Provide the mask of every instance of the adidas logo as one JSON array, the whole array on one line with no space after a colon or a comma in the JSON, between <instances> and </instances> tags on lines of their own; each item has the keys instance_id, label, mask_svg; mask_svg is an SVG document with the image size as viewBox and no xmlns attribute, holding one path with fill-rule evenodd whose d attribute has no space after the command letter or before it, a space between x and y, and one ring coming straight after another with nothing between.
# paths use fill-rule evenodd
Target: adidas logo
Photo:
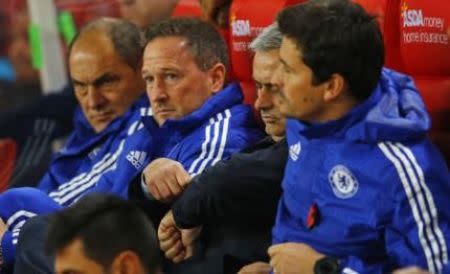
<instances>
[{"instance_id":1,"label":"adidas logo","mask_svg":"<svg viewBox=\"0 0 450 274\"><path fill-rule=\"evenodd\" d=\"M130 151L126 158L136 169L141 169L144 163L147 156L147 153L143 151Z\"/></svg>"},{"instance_id":2,"label":"adidas logo","mask_svg":"<svg viewBox=\"0 0 450 274\"><path fill-rule=\"evenodd\" d=\"M293 161L297 161L300 153L301 151L301 143L299 142L295 144L290 146L289 150L289 154L291 158Z\"/></svg>"},{"instance_id":3,"label":"adidas logo","mask_svg":"<svg viewBox=\"0 0 450 274\"><path fill-rule=\"evenodd\" d=\"M88 155L88 157L92 160L96 157L100 149L100 147L97 147L93 149Z\"/></svg>"}]
</instances>

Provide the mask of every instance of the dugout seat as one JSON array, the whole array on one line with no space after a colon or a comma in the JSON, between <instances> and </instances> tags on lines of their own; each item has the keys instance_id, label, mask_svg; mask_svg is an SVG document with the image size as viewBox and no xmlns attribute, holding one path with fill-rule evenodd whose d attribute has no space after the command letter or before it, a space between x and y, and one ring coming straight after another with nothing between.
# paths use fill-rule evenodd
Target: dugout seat
<instances>
[{"instance_id":1,"label":"dugout seat","mask_svg":"<svg viewBox=\"0 0 450 274\"><path fill-rule=\"evenodd\" d=\"M11 139L1 139L0 142L0 193L8 188L10 179L14 169L17 152L17 146L15 142Z\"/></svg>"},{"instance_id":2,"label":"dugout seat","mask_svg":"<svg viewBox=\"0 0 450 274\"><path fill-rule=\"evenodd\" d=\"M252 55L248 47L251 42L264 28L273 23L279 11L287 6L303 2L306 0L233 0L230 10L230 31L229 44L232 73L239 81L244 92L244 97L245 103L253 105L256 98L256 90L252 78Z\"/></svg>"},{"instance_id":3,"label":"dugout seat","mask_svg":"<svg viewBox=\"0 0 450 274\"><path fill-rule=\"evenodd\" d=\"M179 16L200 17L201 17L202 13L199 2L198 0L180 0L174 10L172 14L173 17Z\"/></svg>"},{"instance_id":4,"label":"dugout seat","mask_svg":"<svg viewBox=\"0 0 450 274\"><path fill-rule=\"evenodd\" d=\"M423 98L432 122L432 128L430 134L432 140L444 154L448 163L450 163L450 33L450 12L448 0L423 1L419 0L355 0L369 12L378 16L385 46L386 53L385 66L412 76Z\"/></svg>"},{"instance_id":5,"label":"dugout seat","mask_svg":"<svg viewBox=\"0 0 450 274\"><path fill-rule=\"evenodd\" d=\"M401 1L400 10L400 52L404 67L404 71L408 74L412 75L422 95L432 120L432 125L431 138L444 154L447 158L447 162L450 163L450 38L447 31L450 27L450 12L448 0L423 1L415 0L409 0L407 1Z\"/></svg>"},{"instance_id":6,"label":"dugout seat","mask_svg":"<svg viewBox=\"0 0 450 274\"><path fill-rule=\"evenodd\" d=\"M90 21L96 18L104 16L113 17L120 17L119 6L116 0L82 0L84 1L76 0L56 0L55 3L58 10L65 10L70 11L72 15L75 23L78 29Z\"/></svg>"}]
</instances>

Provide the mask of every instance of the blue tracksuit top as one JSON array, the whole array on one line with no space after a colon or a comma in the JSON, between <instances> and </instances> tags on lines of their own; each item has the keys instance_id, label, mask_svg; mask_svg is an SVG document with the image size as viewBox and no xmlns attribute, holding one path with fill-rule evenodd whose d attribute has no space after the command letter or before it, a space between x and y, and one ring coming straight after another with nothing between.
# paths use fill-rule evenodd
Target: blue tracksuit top
<instances>
[{"instance_id":1,"label":"blue tracksuit top","mask_svg":"<svg viewBox=\"0 0 450 274\"><path fill-rule=\"evenodd\" d=\"M79 107L74 112L74 131L69 137L63 149L55 154L47 173L42 178L37 188L26 187L10 189L0 195L0 218L8 225L8 230L2 238L0 246L6 266L14 260L14 252L20 230L28 218L41 214L52 212L61 208L61 205L48 196L53 192L59 189L70 189L71 184L78 183L89 183L97 181L106 172L111 169L113 163L109 163L106 169L98 169L99 165L107 159L115 161L125 138L129 135L129 128L136 124L140 120L139 109L148 109L148 99L144 94L125 114L114 120L100 133L96 133L87 120ZM70 193L76 193L78 199L82 193L78 191L81 185ZM91 170L96 170L95 176L87 176Z\"/></svg>"},{"instance_id":2,"label":"blue tracksuit top","mask_svg":"<svg viewBox=\"0 0 450 274\"><path fill-rule=\"evenodd\" d=\"M128 138L121 142L117 151L105 154L97 168L92 169L83 176L87 178L95 178L85 182L77 178L73 183L65 184L50 192L49 196L62 205L69 204L88 192L106 192L115 194L124 198L128 198L128 189L130 181L136 176L153 160L160 157L171 158L181 163L191 175L199 174L206 167L214 164L221 159L228 158L230 154L246 147L262 138L262 133L256 124L250 107L242 104L242 94L238 84L231 84L205 102L202 107L181 119L173 120L167 120L162 127L158 126L153 118L150 106L139 109L140 122L133 123L127 132ZM102 174L101 169L105 170L101 176L96 174ZM113 172L106 172L109 168Z\"/></svg>"},{"instance_id":3,"label":"blue tracksuit top","mask_svg":"<svg viewBox=\"0 0 450 274\"><path fill-rule=\"evenodd\" d=\"M1 246L6 260L10 262L14 256L14 246L25 220L35 215L55 211L76 201L82 196L92 192L108 192L124 198L128 198L128 187L133 178L142 172L149 162L157 158L162 157L173 159L181 163L190 174L194 176L202 172L205 168L258 141L263 137L263 133L255 121L252 110L249 106L242 104L243 96L238 84L231 84L210 98L197 110L180 119L167 121L160 128L153 119L151 109L146 98L132 111L129 122L113 140L106 140L103 147L91 146L87 161L71 165L67 165L67 169L78 169L78 173L73 174L71 178L63 174L66 170L61 162L61 169L52 169L44 178L39 187L43 191L27 188L12 189L0 195L0 218L7 222L9 230L3 238ZM67 146L54 160L75 151L77 146ZM77 144L81 147L86 143L79 140L77 136L72 136L68 143ZM104 149L106 144L111 144L108 150ZM114 121L105 131L113 127ZM91 156L95 161L91 161Z\"/></svg>"},{"instance_id":4,"label":"blue tracksuit top","mask_svg":"<svg viewBox=\"0 0 450 274\"><path fill-rule=\"evenodd\" d=\"M210 98L197 110L180 119L168 119L160 128L153 118L151 108L141 109L141 122L135 126L134 133L127 138L122 152L117 161L116 171L105 174L89 192L106 192L113 193L124 198L128 198L129 182L139 174L152 160L162 157L169 158L180 162L189 173L194 176L200 173L207 167L215 164L220 160L228 158L231 154L249 146L263 138L263 133L256 123L251 108L242 104L243 96L238 84L230 84L224 89Z\"/></svg>"},{"instance_id":5,"label":"blue tracksuit top","mask_svg":"<svg viewBox=\"0 0 450 274\"><path fill-rule=\"evenodd\" d=\"M79 108L76 110L74 121L74 131L69 137L63 149L56 153L48 171L41 180L37 188L50 195L59 189L65 189L72 185L87 185L97 181L104 174L114 168L114 164L120 154L124 141L132 131L134 126L140 119L140 110L148 108L148 99L144 94L130 108L125 114L111 122L102 132L96 133ZM93 175L92 170L97 171Z\"/></svg>"},{"instance_id":6,"label":"blue tracksuit top","mask_svg":"<svg viewBox=\"0 0 450 274\"><path fill-rule=\"evenodd\" d=\"M448 169L441 155L425 137L430 121L421 98L411 78L391 70L383 69L379 83L372 96L340 119L320 124L307 124L292 119L287 122L287 138L290 149L282 186L283 190L273 231L273 243L298 242L305 243L321 253L339 258L343 273L387 273L402 266L417 265L438 274L448 261L448 244L450 240L450 178ZM316 218L308 217L314 203L317 210Z\"/></svg>"}]
</instances>

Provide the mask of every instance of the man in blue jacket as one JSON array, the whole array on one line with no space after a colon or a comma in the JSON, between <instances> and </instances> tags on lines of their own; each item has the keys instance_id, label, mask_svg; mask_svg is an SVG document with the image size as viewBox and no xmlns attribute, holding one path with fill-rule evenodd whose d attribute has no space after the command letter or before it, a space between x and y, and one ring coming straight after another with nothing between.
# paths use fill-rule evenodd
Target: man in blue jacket
<instances>
[{"instance_id":1,"label":"man in blue jacket","mask_svg":"<svg viewBox=\"0 0 450 274\"><path fill-rule=\"evenodd\" d=\"M198 273L235 274L245 263L268 258L266 251L271 242L271 231L281 190L281 186L288 150L285 138L285 119L274 105L277 86L270 82L278 64L281 35L275 23L267 28L250 44L250 48L255 52L253 60L253 76L257 89L257 98L254 105L259 112L264 123L266 132L269 136L259 143L231 156L231 158L205 170L202 174L194 177L182 194L173 204L170 212L161 220L158 231L161 249L174 264L165 261L163 268L164 273ZM201 234L197 232L201 226Z\"/></svg>"},{"instance_id":2,"label":"man in blue jacket","mask_svg":"<svg viewBox=\"0 0 450 274\"><path fill-rule=\"evenodd\" d=\"M54 156L53 162L37 188L22 188L12 189L0 195L0 218L7 226L2 226L1 259L0 265L9 265L13 259L14 253L14 246L17 242L17 237L21 227L29 217L58 209L61 206L48 196L59 187L63 187L74 181L86 182L95 180L104 173L108 171L109 166L102 167L105 160L114 161L120 151L120 145L127 136L128 129L140 116L135 114L140 107L146 106L145 97L138 99L143 93L144 84L140 75L142 48L139 44L140 38L140 32L134 25L123 20L115 19L102 19L93 22L85 27L76 38L70 49L69 60L69 66L75 94L80 106L76 111L74 118L75 129L69 138L64 148ZM87 175L91 169L96 169L96 177ZM118 38L117 33L126 33Z\"/></svg>"},{"instance_id":3,"label":"man in blue jacket","mask_svg":"<svg viewBox=\"0 0 450 274\"><path fill-rule=\"evenodd\" d=\"M439 273L448 260L448 245L450 238L450 208L447 201L450 195L449 172L440 154L426 138L426 133L430 126L430 121L421 98L410 77L383 68L383 44L381 34L375 19L367 14L360 6L349 1L335 0L317 0L283 10L277 18L280 29L284 36L280 52L281 65L275 77L283 88L279 95L280 112L290 118L287 123L287 138L290 149L282 186L283 190L273 231L273 246L269 249L270 263L275 273L388 273L400 267L415 265L428 269L432 273Z\"/></svg>"},{"instance_id":4,"label":"man in blue jacket","mask_svg":"<svg viewBox=\"0 0 450 274\"><path fill-rule=\"evenodd\" d=\"M106 191L114 193L124 198L129 198L129 184L117 184L116 181L125 181L140 175L145 168L142 178L138 183L139 187L153 189L152 193L144 192L160 200L169 201L181 193L191 176L199 174L207 167L260 140L263 136L261 129L256 125L251 107L242 104L243 96L237 83L226 84L226 75L229 67L226 45L218 32L211 25L196 19L176 18L160 22L148 29L145 35L145 48L143 58L142 75L146 83L146 88L151 107L142 112L140 123L136 125L136 132L130 136L124 146L122 156L116 164L121 173L112 173L105 176L96 186L94 191ZM171 180L165 176L168 170L181 171L171 174L178 180Z\"/></svg>"},{"instance_id":5,"label":"man in blue jacket","mask_svg":"<svg viewBox=\"0 0 450 274\"><path fill-rule=\"evenodd\" d=\"M237 151L259 140L262 136L261 131L254 121L251 108L242 104L242 94L237 84L225 85L225 77L228 65L226 45L214 27L195 19L172 19L151 27L146 34L147 41L143 64L143 74L151 107L141 108L133 113L141 117L126 130L126 141L121 141L116 151L105 155L94 167L76 177L68 183L61 185L49 192L48 211L53 211L60 206L70 205L84 195L91 192L109 192L128 199L130 182L151 162L176 162L189 172L184 176L191 176L202 172L207 167ZM16 206L14 210L26 218L30 208L29 204ZM164 188L164 182L157 187ZM45 195L40 191L40 199ZM18 233L12 233L16 238Z\"/></svg>"}]
</instances>

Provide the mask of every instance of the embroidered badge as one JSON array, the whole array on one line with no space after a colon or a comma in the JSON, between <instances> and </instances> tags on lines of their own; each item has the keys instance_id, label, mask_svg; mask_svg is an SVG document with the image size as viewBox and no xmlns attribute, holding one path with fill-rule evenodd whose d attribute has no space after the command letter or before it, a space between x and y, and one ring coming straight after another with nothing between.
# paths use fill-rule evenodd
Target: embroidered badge
<instances>
[{"instance_id":1,"label":"embroidered badge","mask_svg":"<svg viewBox=\"0 0 450 274\"><path fill-rule=\"evenodd\" d=\"M130 151L126 158L135 168L139 170L144 165L147 154L145 151Z\"/></svg>"},{"instance_id":2,"label":"embroidered badge","mask_svg":"<svg viewBox=\"0 0 450 274\"><path fill-rule=\"evenodd\" d=\"M334 194L339 198L346 199L350 198L354 196L358 190L359 184L357 179L349 169L342 165L338 165L333 167L329 174L329 181L333 190Z\"/></svg>"},{"instance_id":3,"label":"embroidered badge","mask_svg":"<svg viewBox=\"0 0 450 274\"><path fill-rule=\"evenodd\" d=\"M295 144L290 146L289 150L289 154L291 158L293 161L297 161L301 151L301 145L300 140L299 142Z\"/></svg>"}]
</instances>

